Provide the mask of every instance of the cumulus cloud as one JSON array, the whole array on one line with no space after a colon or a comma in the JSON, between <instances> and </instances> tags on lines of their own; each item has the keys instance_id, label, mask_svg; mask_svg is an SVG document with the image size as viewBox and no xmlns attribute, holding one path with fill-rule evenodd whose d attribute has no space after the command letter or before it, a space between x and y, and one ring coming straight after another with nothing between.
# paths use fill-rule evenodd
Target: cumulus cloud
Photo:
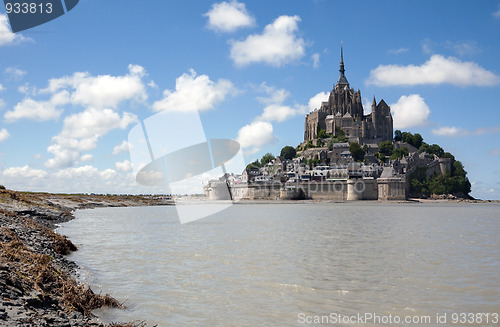
<instances>
[{"instance_id":1,"label":"cumulus cloud","mask_svg":"<svg viewBox=\"0 0 500 327\"><path fill-rule=\"evenodd\" d=\"M307 106L310 111L314 110L315 109L320 108L322 102L324 102L328 101L329 95L329 93L327 92L322 92L318 93L309 100Z\"/></svg>"},{"instance_id":2,"label":"cumulus cloud","mask_svg":"<svg viewBox=\"0 0 500 327\"><path fill-rule=\"evenodd\" d=\"M491 127L483 128L477 128L473 130L469 130L453 126L451 127L445 126L432 130L432 133L439 136L453 137L466 136L471 136L487 134L500 133L500 126Z\"/></svg>"},{"instance_id":3,"label":"cumulus cloud","mask_svg":"<svg viewBox=\"0 0 500 327\"><path fill-rule=\"evenodd\" d=\"M116 155L122 152L128 152L129 150L129 145L128 141L124 140L123 139L122 143L121 143L113 148L112 154L115 155Z\"/></svg>"},{"instance_id":4,"label":"cumulus cloud","mask_svg":"<svg viewBox=\"0 0 500 327\"><path fill-rule=\"evenodd\" d=\"M211 81L208 75L197 75L193 69L189 69L189 74L185 73L176 79L176 86L175 91L167 90L163 91L163 99L156 101L153 105L154 111L174 111L197 110L202 111L212 109L216 105L222 102L228 94L237 92L230 80L220 79L216 82Z\"/></svg>"},{"instance_id":5,"label":"cumulus cloud","mask_svg":"<svg viewBox=\"0 0 500 327\"><path fill-rule=\"evenodd\" d=\"M108 180L116 176L116 171L112 169L107 169L100 171L95 167L88 165L84 166L76 167L71 167L59 170L53 174L55 178L67 180L82 179L93 179L98 178Z\"/></svg>"},{"instance_id":6,"label":"cumulus cloud","mask_svg":"<svg viewBox=\"0 0 500 327\"><path fill-rule=\"evenodd\" d=\"M423 98L418 94L413 94L406 96L401 96L397 102L390 105L393 117L394 125L394 129L402 129L411 127L420 126L427 124L427 120L430 114L430 110L428 106L425 102Z\"/></svg>"},{"instance_id":7,"label":"cumulus cloud","mask_svg":"<svg viewBox=\"0 0 500 327\"><path fill-rule=\"evenodd\" d=\"M13 110L8 111L4 114L4 118L9 122L13 122L21 119L29 119L39 121L55 120L59 118L63 111L63 106L70 104L96 108L115 108L123 101L128 100L143 101L147 99L147 95L145 89L145 85L141 78L146 75L145 69L137 65L128 65L129 74L119 76L103 75L93 76L85 72L79 72L75 73L71 76L50 79L47 88L33 92L33 96L48 94L52 95L49 100L41 100L31 97L27 97L15 105ZM20 92L28 92L28 86L20 88Z\"/></svg>"},{"instance_id":8,"label":"cumulus cloud","mask_svg":"<svg viewBox=\"0 0 500 327\"><path fill-rule=\"evenodd\" d=\"M12 167L8 168L3 171L3 175L7 177L16 178L24 178L37 179L44 178L47 174L47 172L39 169L35 169L31 168L27 165L26 165L22 167Z\"/></svg>"},{"instance_id":9,"label":"cumulus cloud","mask_svg":"<svg viewBox=\"0 0 500 327\"><path fill-rule=\"evenodd\" d=\"M9 26L7 14L0 14L0 46L7 45L14 45L27 41L31 41L31 39L25 37L18 33L12 33Z\"/></svg>"},{"instance_id":10,"label":"cumulus cloud","mask_svg":"<svg viewBox=\"0 0 500 327\"><path fill-rule=\"evenodd\" d=\"M273 143L275 138L273 134L273 125L269 122L260 121L256 121L242 127L238 132L237 140L245 151L246 154L252 154L258 152L264 146Z\"/></svg>"},{"instance_id":11,"label":"cumulus cloud","mask_svg":"<svg viewBox=\"0 0 500 327\"><path fill-rule=\"evenodd\" d=\"M256 120L267 121L275 121L282 122L289 118L294 116L297 114L298 110L292 107L285 105L276 104L272 104L265 107L262 114Z\"/></svg>"},{"instance_id":12,"label":"cumulus cloud","mask_svg":"<svg viewBox=\"0 0 500 327\"><path fill-rule=\"evenodd\" d=\"M5 128L1 128L3 129L0 129L0 142L2 142L6 140L10 137L10 134Z\"/></svg>"},{"instance_id":13,"label":"cumulus cloud","mask_svg":"<svg viewBox=\"0 0 500 327\"><path fill-rule=\"evenodd\" d=\"M432 55L430 59L420 66L410 65L406 66L394 65L380 65L371 71L367 83L368 85L387 86L399 85L403 86L429 84L450 84L458 86L491 86L500 82L500 77L489 71L481 67L477 63L471 62L465 62L453 57L446 58L440 55Z\"/></svg>"},{"instance_id":14,"label":"cumulus cloud","mask_svg":"<svg viewBox=\"0 0 500 327\"><path fill-rule=\"evenodd\" d=\"M127 172L132 170L132 168L133 168L131 163L129 160L125 160L122 162L115 162L115 166L116 170L123 172Z\"/></svg>"},{"instance_id":15,"label":"cumulus cloud","mask_svg":"<svg viewBox=\"0 0 500 327\"><path fill-rule=\"evenodd\" d=\"M262 114L255 120L266 121L276 121L281 122L286 120L296 115L305 113L307 107L297 104L293 106L284 105L284 101L291 95L288 91L284 89L277 89L264 83L260 84L260 91L265 93L268 95L265 97L257 97L257 100L266 105Z\"/></svg>"},{"instance_id":16,"label":"cumulus cloud","mask_svg":"<svg viewBox=\"0 0 500 327\"><path fill-rule=\"evenodd\" d=\"M80 161L83 162L89 162L93 161L94 158L92 154L85 154L81 156Z\"/></svg>"},{"instance_id":17,"label":"cumulus cloud","mask_svg":"<svg viewBox=\"0 0 500 327\"><path fill-rule=\"evenodd\" d=\"M464 130L460 128L454 127L456 126L449 127L443 126L445 127L442 127L435 129L432 130L432 133L436 135L443 136L453 137L458 136L463 133L464 133Z\"/></svg>"},{"instance_id":18,"label":"cumulus cloud","mask_svg":"<svg viewBox=\"0 0 500 327\"><path fill-rule=\"evenodd\" d=\"M145 75L145 71L143 67L132 64L128 66L129 74L118 76L105 75L93 76L86 72L77 72L72 75L59 78L50 79L48 87L40 91L42 93L54 93L62 89L71 91L71 102L75 105L89 106L99 108L103 108L107 107L116 108L120 102L127 100L144 101L147 99L146 87L141 78Z\"/></svg>"},{"instance_id":19,"label":"cumulus cloud","mask_svg":"<svg viewBox=\"0 0 500 327\"><path fill-rule=\"evenodd\" d=\"M27 73L27 72L22 70L15 67L8 67L4 70L4 74L5 74L11 79L18 80L25 76Z\"/></svg>"},{"instance_id":20,"label":"cumulus cloud","mask_svg":"<svg viewBox=\"0 0 500 327\"><path fill-rule=\"evenodd\" d=\"M57 93L56 93L47 101L37 101L30 98L26 98L14 106L14 109L5 113L4 116L7 122L13 122L22 119L28 119L38 121L45 121L58 119L63 111L61 107L69 103L70 101L70 96L69 91L63 90Z\"/></svg>"},{"instance_id":21,"label":"cumulus cloud","mask_svg":"<svg viewBox=\"0 0 500 327\"><path fill-rule=\"evenodd\" d=\"M137 117L133 114L124 112L121 116L111 109L104 109L88 108L82 112L68 116L64 120L62 131L57 135L52 138L52 143L47 149L48 152L53 154L54 158L47 160L45 166L52 168L68 167L73 166L79 161L81 152L90 150L96 147L98 139L115 129L124 129L133 123L138 122Z\"/></svg>"},{"instance_id":22,"label":"cumulus cloud","mask_svg":"<svg viewBox=\"0 0 500 327\"><path fill-rule=\"evenodd\" d=\"M208 22L207 24L208 28L218 31L225 32L232 32L243 27L250 27L255 24L255 20L248 12L244 4L233 0L234 1L217 3L213 4L211 8L204 16L208 17Z\"/></svg>"},{"instance_id":23,"label":"cumulus cloud","mask_svg":"<svg viewBox=\"0 0 500 327\"><path fill-rule=\"evenodd\" d=\"M302 58L305 53L305 41L301 38L297 36L298 28L299 16L280 16L272 23L266 26L262 33L250 35L243 41L230 41L231 46L230 55L231 58L237 66L244 66L253 63L263 62L278 67Z\"/></svg>"}]
</instances>

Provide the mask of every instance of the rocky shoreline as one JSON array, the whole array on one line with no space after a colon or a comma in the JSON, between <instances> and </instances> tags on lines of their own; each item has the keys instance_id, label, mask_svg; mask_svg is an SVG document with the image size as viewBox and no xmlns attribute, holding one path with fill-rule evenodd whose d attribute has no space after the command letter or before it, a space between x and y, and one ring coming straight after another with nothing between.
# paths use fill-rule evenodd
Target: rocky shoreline
<instances>
[{"instance_id":1,"label":"rocky shoreline","mask_svg":"<svg viewBox=\"0 0 500 327\"><path fill-rule=\"evenodd\" d=\"M29 193L0 189L0 326L106 326L91 314L91 310L104 306L121 307L120 303L108 295L95 294L88 286L79 284L74 277L78 268L75 263L67 259L65 255L77 250L76 246L69 240L53 231L57 224L74 219L72 212L77 209L103 207L168 205L173 203L170 199L148 196L92 195L77 195L38 193ZM109 326L141 326L142 323L116 323Z\"/></svg>"}]
</instances>

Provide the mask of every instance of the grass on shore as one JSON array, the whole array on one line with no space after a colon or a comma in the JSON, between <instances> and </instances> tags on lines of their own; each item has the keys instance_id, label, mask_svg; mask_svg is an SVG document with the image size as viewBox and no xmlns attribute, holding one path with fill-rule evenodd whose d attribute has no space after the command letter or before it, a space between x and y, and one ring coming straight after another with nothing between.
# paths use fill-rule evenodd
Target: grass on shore
<instances>
[{"instance_id":1,"label":"grass on shore","mask_svg":"<svg viewBox=\"0 0 500 327\"><path fill-rule=\"evenodd\" d=\"M59 299L68 312L77 311L87 315L91 315L91 310L104 306L117 307L123 307L120 303L107 294L103 296L95 293L86 285L78 285L76 281L53 264L54 258L46 254L40 254L35 252L16 234L15 230L3 226L0 230L0 262L15 274L10 275L13 280L9 281L12 285L16 285L26 293L35 290L39 292L38 300L40 305L44 305L47 300ZM77 249L71 241L47 228L39 225L29 219L18 217L29 230L40 230L50 240L55 252L61 254L66 254ZM12 217L16 217L15 213L5 210L1 210L0 214Z\"/></svg>"}]
</instances>

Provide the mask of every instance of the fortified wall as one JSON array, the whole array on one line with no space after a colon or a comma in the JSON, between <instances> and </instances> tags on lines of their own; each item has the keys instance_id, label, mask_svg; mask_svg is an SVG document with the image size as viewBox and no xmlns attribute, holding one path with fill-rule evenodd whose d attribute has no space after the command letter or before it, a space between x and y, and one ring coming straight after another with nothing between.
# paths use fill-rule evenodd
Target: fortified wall
<instances>
[{"instance_id":1,"label":"fortified wall","mask_svg":"<svg viewBox=\"0 0 500 327\"><path fill-rule=\"evenodd\" d=\"M228 185L224 183L216 183L207 188L207 194L210 200L228 200L233 199L256 200L295 200L304 199L338 201L379 200L383 201L392 200L406 200L406 188L407 184L405 179L399 178L360 179L352 179L332 181L308 182L299 182L287 184L277 183L245 183Z\"/></svg>"}]
</instances>

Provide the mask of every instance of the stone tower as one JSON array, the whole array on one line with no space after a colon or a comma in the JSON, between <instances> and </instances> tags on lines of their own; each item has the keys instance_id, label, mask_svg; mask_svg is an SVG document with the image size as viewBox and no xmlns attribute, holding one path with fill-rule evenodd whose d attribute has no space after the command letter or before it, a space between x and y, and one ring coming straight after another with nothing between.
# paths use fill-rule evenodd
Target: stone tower
<instances>
[{"instance_id":1,"label":"stone tower","mask_svg":"<svg viewBox=\"0 0 500 327\"><path fill-rule=\"evenodd\" d=\"M306 116L305 123L304 142L315 140L320 130L324 129L328 134L335 135L338 129L342 129L351 142L370 143L378 143L385 140L392 140L393 136L393 120L389 106L382 100L377 104L374 96L372 107L372 111L369 115L364 115L361 93L352 89L345 75L345 68L343 56L343 47L341 47L339 77L330 94L327 102L323 102L320 107L314 110Z\"/></svg>"},{"instance_id":2,"label":"stone tower","mask_svg":"<svg viewBox=\"0 0 500 327\"><path fill-rule=\"evenodd\" d=\"M328 101L329 105L329 110L328 114L335 116L340 115L342 117L348 113L354 120L361 121L363 117L363 109L360 91L355 92L350 86L348 81L345 75L345 71L343 57L343 49L341 46L340 73L339 78L331 93Z\"/></svg>"}]
</instances>

